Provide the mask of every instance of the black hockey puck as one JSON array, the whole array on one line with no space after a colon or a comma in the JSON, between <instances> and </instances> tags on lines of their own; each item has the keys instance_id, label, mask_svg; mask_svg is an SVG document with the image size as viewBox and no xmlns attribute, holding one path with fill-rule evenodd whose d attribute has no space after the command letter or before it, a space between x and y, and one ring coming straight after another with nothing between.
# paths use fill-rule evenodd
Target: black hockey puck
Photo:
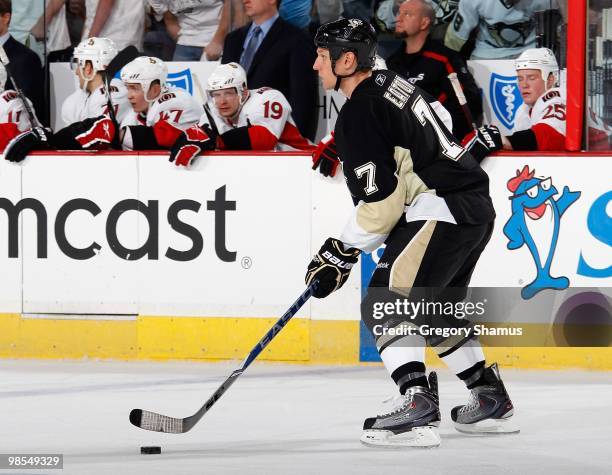
<instances>
[{"instance_id":1,"label":"black hockey puck","mask_svg":"<svg viewBox=\"0 0 612 475\"><path fill-rule=\"evenodd\" d=\"M141 454L161 454L161 447L159 446L143 446L140 448Z\"/></svg>"}]
</instances>

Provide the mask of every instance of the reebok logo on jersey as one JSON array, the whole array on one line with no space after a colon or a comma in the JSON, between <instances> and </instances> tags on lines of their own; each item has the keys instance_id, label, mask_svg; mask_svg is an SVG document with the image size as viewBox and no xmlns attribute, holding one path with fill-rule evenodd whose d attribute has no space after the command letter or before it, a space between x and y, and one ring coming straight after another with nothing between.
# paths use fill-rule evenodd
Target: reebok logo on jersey
<instances>
[{"instance_id":1,"label":"reebok logo on jersey","mask_svg":"<svg viewBox=\"0 0 612 475\"><path fill-rule=\"evenodd\" d=\"M382 74L378 74L375 79L376 84L380 86L383 86L386 80L386 76Z\"/></svg>"},{"instance_id":2,"label":"reebok logo on jersey","mask_svg":"<svg viewBox=\"0 0 612 475\"><path fill-rule=\"evenodd\" d=\"M329 262L339 268L344 269L350 269L354 266L352 265L354 264L345 262L338 258L332 255L329 251L325 251L322 256L324 258Z\"/></svg>"},{"instance_id":3,"label":"reebok logo on jersey","mask_svg":"<svg viewBox=\"0 0 612 475\"><path fill-rule=\"evenodd\" d=\"M376 268L379 269L388 269L389 267L389 263L385 262L381 262L377 264Z\"/></svg>"}]
</instances>

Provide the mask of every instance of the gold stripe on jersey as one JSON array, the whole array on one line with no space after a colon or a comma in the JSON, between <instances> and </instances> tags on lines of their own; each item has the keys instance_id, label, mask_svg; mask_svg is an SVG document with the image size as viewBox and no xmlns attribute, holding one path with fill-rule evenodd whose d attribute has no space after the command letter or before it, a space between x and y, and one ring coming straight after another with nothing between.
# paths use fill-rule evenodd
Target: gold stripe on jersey
<instances>
[{"instance_id":1,"label":"gold stripe on jersey","mask_svg":"<svg viewBox=\"0 0 612 475\"><path fill-rule=\"evenodd\" d=\"M368 233L373 234L387 234L391 231L403 214L405 205L406 185L403 180L398 180L396 188L389 196L382 200L368 203L362 202L358 205L357 212L356 221L359 226Z\"/></svg>"},{"instance_id":2,"label":"gold stripe on jersey","mask_svg":"<svg viewBox=\"0 0 612 475\"><path fill-rule=\"evenodd\" d=\"M356 224L368 234L379 236L389 234L404 213L405 205L411 203L420 193L435 193L435 191L428 188L420 178L413 170L413 163L410 151L397 145L394 149L394 156L397 166L396 170L397 182L395 190L388 196L380 201L367 203L362 201L356 208ZM358 242L352 242L355 238L352 232L348 234L352 237L351 246L357 246ZM369 247L359 239L359 248Z\"/></svg>"},{"instance_id":3,"label":"gold stripe on jersey","mask_svg":"<svg viewBox=\"0 0 612 475\"><path fill-rule=\"evenodd\" d=\"M408 297L415 280L430 241L436 227L437 221L429 220L423 226L406 246L393 263L389 283L389 289L406 297Z\"/></svg>"},{"instance_id":4,"label":"gold stripe on jersey","mask_svg":"<svg viewBox=\"0 0 612 475\"><path fill-rule=\"evenodd\" d=\"M413 171L413 163L410 150L397 146L394 149L394 159L396 160L399 179L405 183L405 193L404 204L411 204L418 195L426 192L435 193L435 191L428 188L418 175Z\"/></svg>"}]
</instances>

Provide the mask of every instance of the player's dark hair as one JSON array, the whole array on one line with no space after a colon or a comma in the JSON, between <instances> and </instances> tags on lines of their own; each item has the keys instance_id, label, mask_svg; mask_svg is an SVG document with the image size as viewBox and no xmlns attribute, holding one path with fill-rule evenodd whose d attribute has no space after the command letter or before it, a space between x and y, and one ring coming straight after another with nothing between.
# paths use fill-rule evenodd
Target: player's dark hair
<instances>
[{"instance_id":1,"label":"player's dark hair","mask_svg":"<svg viewBox=\"0 0 612 475\"><path fill-rule=\"evenodd\" d=\"M0 0L0 15L3 15L7 13L12 13L12 1L10 0Z\"/></svg>"}]
</instances>

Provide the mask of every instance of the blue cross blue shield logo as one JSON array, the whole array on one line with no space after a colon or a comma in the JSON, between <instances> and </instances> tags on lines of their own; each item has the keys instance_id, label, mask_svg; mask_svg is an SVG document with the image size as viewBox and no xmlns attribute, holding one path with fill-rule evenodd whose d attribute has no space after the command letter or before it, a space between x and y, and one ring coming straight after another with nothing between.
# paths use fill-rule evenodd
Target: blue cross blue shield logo
<instances>
[{"instance_id":1,"label":"blue cross blue shield logo","mask_svg":"<svg viewBox=\"0 0 612 475\"><path fill-rule=\"evenodd\" d=\"M523 101L519 90L516 76L503 76L492 72L490 82L490 89L489 94L492 108L497 118L503 126L510 130L513 128L516 112Z\"/></svg>"},{"instance_id":2,"label":"blue cross blue shield logo","mask_svg":"<svg viewBox=\"0 0 612 475\"><path fill-rule=\"evenodd\" d=\"M184 89L192 95L193 95L193 79L191 71L189 68L185 69L185 70L168 74L167 81L170 85L180 88Z\"/></svg>"}]
</instances>

